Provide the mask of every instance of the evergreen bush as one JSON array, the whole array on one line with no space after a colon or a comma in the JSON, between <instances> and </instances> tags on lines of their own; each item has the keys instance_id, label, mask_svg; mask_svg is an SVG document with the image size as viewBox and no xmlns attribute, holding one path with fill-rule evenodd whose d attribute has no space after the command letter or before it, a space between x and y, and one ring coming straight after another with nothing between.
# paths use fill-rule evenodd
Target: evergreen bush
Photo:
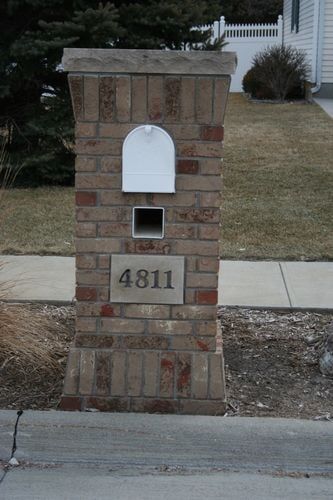
<instances>
[{"instance_id":1,"label":"evergreen bush","mask_svg":"<svg viewBox=\"0 0 333 500\"><path fill-rule=\"evenodd\" d=\"M243 79L243 90L251 95L251 97L259 99L274 99L282 102L288 98L301 98L305 96L305 82L309 73L309 66L306 59L306 53L291 46L275 45L262 50L254 56L252 66Z\"/></svg>"}]
</instances>

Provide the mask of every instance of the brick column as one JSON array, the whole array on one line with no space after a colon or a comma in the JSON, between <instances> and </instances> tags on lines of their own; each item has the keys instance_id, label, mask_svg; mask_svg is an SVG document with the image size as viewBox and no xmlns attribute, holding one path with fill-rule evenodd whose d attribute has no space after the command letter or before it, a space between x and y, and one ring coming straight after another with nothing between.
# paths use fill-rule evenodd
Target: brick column
<instances>
[{"instance_id":1,"label":"brick column","mask_svg":"<svg viewBox=\"0 0 333 500\"><path fill-rule=\"evenodd\" d=\"M96 408L109 411L136 411L201 414L223 414L225 410L225 393L222 342L216 319L217 287L219 260L221 186L221 166L224 114L231 75L235 65L235 54L212 52L174 52L135 50L111 50L65 49L63 64L68 73L76 126L76 246L77 316L75 341L70 350L61 408L66 409ZM111 256L120 254L185 256L184 304L160 304L110 303ZM126 193L121 191L122 144L128 133L137 126L147 123L160 126L172 137L176 150L176 194ZM132 206L165 207L165 235L163 239L132 239Z\"/></svg>"}]
</instances>

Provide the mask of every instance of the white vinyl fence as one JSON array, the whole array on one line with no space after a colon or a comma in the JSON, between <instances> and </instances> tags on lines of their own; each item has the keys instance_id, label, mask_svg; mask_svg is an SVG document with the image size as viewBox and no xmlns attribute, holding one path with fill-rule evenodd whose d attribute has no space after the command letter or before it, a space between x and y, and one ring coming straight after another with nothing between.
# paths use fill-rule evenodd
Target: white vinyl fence
<instances>
[{"instance_id":1,"label":"white vinyl fence","mask_svg":"<svg viewBox=\"0 0 333 500\"><path fill-rule=\"evenodd\" d=\"M220 21L216 21L213 26L213 37L214 39L225 34L225 41L229 43L224 50L234 52L236 52L238 61L236 73L232 76L231 87L231 92L242 92L242 80L244 76L251 67L253 56L258 52L269 46L282 43L283 19L280 15L276 24L249 24L247 25L227 24L224 17L221 17Z\"/></svg>"}]
</instances>

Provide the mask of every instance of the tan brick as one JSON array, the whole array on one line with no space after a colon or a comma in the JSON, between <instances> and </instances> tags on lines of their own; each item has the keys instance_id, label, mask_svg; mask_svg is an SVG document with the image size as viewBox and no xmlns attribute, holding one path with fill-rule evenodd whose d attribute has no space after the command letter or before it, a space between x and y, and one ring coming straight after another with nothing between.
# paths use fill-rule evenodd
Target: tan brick
<instances>
[{"instance_id":1,"label":"tan brick","mask_svg":"<svg viewBox=\"0 0 333 500\"><path fill-rule=\"evenodd\" d=\"M123 139L127 136L130 131L134 129L136 125L127 123L126 124L118 123L99 123L99 138L106 138Z\"/></svg>"},{"instance_id":2,"label":"tan brick","mask_svg":"<svg viewBox=\"0 0 333 500\"><path fill-rule=\"evenodd\" d=\"M181 93L181 121L187 123L195 123L195 86L196 82L195 78L191 77L188 78L184 77L182 78Z\"/></svg>"},{"instance_id":3,"label":"tan brick","mask_svg":"<svg viewBox=\"0 0 333 500\"><path fill-rule=\"evenodd\" d=\"M189 398L191 395L191 381L192 375L192 358L191 354L185 353L179 353L177 357L177 367L176 365L177 373L177 396L183 398Z\"/></svg>"},{"instance_id":4,"label":"tan brick","mask_svg":"<svg viewBox=\"0 0 333 500\"><path fill-rule=\"evenodd\" d=\"M110 122L115 121L115 99L116 95L115 86L115 78L110 76L104 76L100 78L100 117L101 121L106 122Z\"/></svg>"},{"instance_id":5,"label":"tan brick","mask_svg":"<svg viewBox=\"0 0 333 500\"><path fill-rule=\"evenodd\" d=\"M186 350L195 351L204 351L206 352L211 351L215 352L216 345L215 338L206 337L202 338L191 336L175 336L170 339L172 349L178 351Z\"/></svg>"},{"instance_id":6,"label":"tan brick","mask_svg":"<svg viewBox=\"0 0 333 500\"><path fill-rule=\"evenodd\" d=\"M134 334L136 335L124 336L123 339L123 346L127 349L135 349L156 350L168 350L168 341L167 337L157 336L152 336L140 335Z\"/></svg>"},{"instance_id":7,"label":"tan brick","mask_svg":"<svg viewBox=\"0 0 333 500\"><path fill-rule=\"evenodd\" d=\"M72 76L71 74L68 78L70 89L72 104L75 120L79 121L83 119L83 78L80 76Z\"/></svg>"},{"instance_id":8,"label":"tan brick","mask_svg":"<svg viewBox=\"0 0 333 500\"><path fill-rule=\"evenodd\" d=\"M174 353L162 353L160 360L160 397L164 397L166 398L174 396L174 387L175 365L176 359Z\"/></svg>"},{"instance_id":9,"label":"tan brick","mask_svg":"<svg viewBox=\"0 0 333 500\"><path fill-rule=\"evenodd\" d=\"M185 124L187 125L179 124L172 124L168 123L164 125L165 130L169 133L174 140L200 140L200 131L201 127L198 125L193 125Z\"/></svg>"},{"instance_id":10,"label":"tan brick","mask_svg":"<svg viewBox=\"0 0 333 500\"><path fill-rule=\"evenodd\" d=\"M78 237L90 238L91 237L96 237L97 231L97 225L94 223L77 223L75 227L75 235Z\"/></svg>"},{"instance_id":11,"label":"tan brick","mask_svg":"<svg viewBox=\"0 0 333 500\"><path fill-rule=\"evenodd\" d=\"M197 235L196 228L193 224L193 226L186 224L172 224L165 226L165 237L168 238L186 239L187 238L194 239Z\"/></svg>"},{"instance_id":12,"label":"tan brick","mask_svg":"<svg viewBox=\"0 0 333 500\"><path fill-rule=\"evenodd\" d=\"M76 280L78 285L107 285L109 282L109 271L107 270L103 271L85 270L83 271L77 271L76 276Z\"/></svg>"},{"instance_id":13,"label":"tan brick","mask_svg":"<svg viewBox=\"0 0 333 500\"><path fill-rule=\"evenodd\" d=\"M104 173L120 173L122 168L121 163L121 159L118 157L113 157L103 156L101 160L101 172Z\"/></svg>"},{"instance_id":14,"label":"tan brick","mask_svg":"<svg viewBox=\"0 0 333 500\"><path fill-rule=\"evenodd\" d=\"M116 108L117 118L118 122L126 122L130 121L131 97L131 84L129 76L117 76L116 79Z\"/></svg>"},{"instance_id":15,"label":"tan brick","mask_svg":"<svg viewBox=\"0 0 333 500\"><path fill-rule=\"evenodd\" d=\"M144 358L144 371L143 392L143 396L150 397L157 397L158 381L159 355L157 352L146 352L143 354Z\"/></svg>"},{"instance_id":16,"label":"tan brick","mask_svg":"<svg viewBox=\"0 0 333 500\"><path fill-rule=\"evenodd\" d=\"M99 287L98 290L98 301L103 302L108 302L110 299L110 288L108 287Z\"/></svg>"},{"instance_id":17,"label":"tan brick","mask_svg":"<svg viewBox=\"0 0 333 500\"><path fill-rule=\"evenodd\" d=\"M91 333L92 332L96 332L96 318L87 318L77 317L75 322L76 326L76 331L79 332L87 332Z\"/></svg>"},{"instance_id":18,"label":"tan brick","mask_svg":"<svg viewBox=\"0 0 333 500\"><path fill-rule=\"evenodd\" d=\"M128 355L127 378L128 380L128 396L141 396L142 380L142 366L143 360L141 352L129 352Z\"/></svg>"},{"instance_id":19,"label":"tan brick","mask_svg":"<svg viewBox=\"0 0 333 500\"><path fill-rule=\"evenodd\" d=\"M205 225L200 225L199 228L199 239L215 240L219 240L221 235L221 230L219 225L217 224L209 224Z\"/></svg>"},{"instance_id":20,"label":"tan brick","mask_svg":"<svg viewBox=\"0 0 333 500\"><path fill-rule=\"evenodd\" d=\"M111 355L111 395L116 396L122 396L126 394L126 353L122 351L113 351Z\"/></svg>"},{"instance_id":21,"label":"tan brick","mask_svg":"<svg viewBox=\"0 0 333 500\"><path fill-rule=\"evenodd\" d=\"M220 192L222 185L222 181L220 176L210 176L186 175L178 175L176 181L176 190L205 191L213 191Z\"/></svg>"},{"instance_id":22,"label":"tan brick","mask_svg":"<svg viewBox=\"0 0 333 500\"><path fill-rule=\"evenodd\" d=\"M80 173L76 175L76 189L119 189L121 188L121 174L97 174L93 173L93 174Z\"/></svg>"},{"instance_id":23,"label":"tan brick","mask_svg":"<svg viewBox=\"0 0 333 500\"><path fill-rule=\"evenodd\" d=\"M204 272L218 272L219 270L219 265L220 261L218 257L211 257L213 258L207 257L202 257L198 259L198 270Z\"/></svg>"},{"instance_id":24,"label":"tan brick","mask_svg":"<svg viewBox=\"0 0 333 500\"><path fill-rule=\"evenodd\" d=\"M110 269L110 255L99 255L98 258L98 267L101 269Z\"/></svg>"},{"instance_id":25,"label":"tan brick","mask_svg":"<svg viewBox=\"0 0 333 500\"><path fill-rule=\"evenodd\" d=\"M79 253L107 253L105 252L114 253L119 253L121 249L121 245L119 240L111 239L96 239L92 238L86 239L87 238L81 239L77 238L75 242L76 250Z\"/></svg>"},{"instance_id":26,"label":"tan brick","mask_svg":"<svg viewBox=\"0 0 333 500\"><path fill-rule=\"evenodd\" d=\"M221 192L201 192L200 195L200 206L203 207L216 207L220 208L221 206L222 201L221 196Z\"/></svg>"},{"instance_id":27,"label":"tan brick","mask_svg":"<svg viewBox=\"0 0 333 500\"><path fill-rule=\"evenodd\" d=\"M173 248L174 248L174 253L178 255L185 255L214 256L219 254L219 247L218 242L212 241L183 240L178 240L180 241L175 241Z\"/></svg>"},{"instance_id":28,"label":"tan brick","mask_svg":"<svg viewBox=\"0 0 333 500\"><path fill-rule=\"evenodd\" d=\"M77 219L79 222L84 221L90 222L115 221L131 221L131 207L92 207L90 208L79 208L77 211Z\"/></svg>"},{"instance_id":29,"label":"tan brick","mask_svg":"<svg viewBox=\"0 0 333 500\"><path fill-rule=\"evenodd\" d=\"M75 150L76 154L97 155L121 155L122 147L122 141L118 140L96 139L77 139L75 145Z\"/></svg>"},{"instance_id":30,"label":"tan brick","mask_svg":"<svg viewBox=\"0 0 333 500\"><path fill-rule=\"evenodd\" d=\"M95 381L96 385L96 395L107 395L110 393L111 373L111 364L110 353L106 352L96 352L96 377Z\"/></svg>"},{"instance_id":31,"label":"tan brick","mask_svg":"<svg viewBox=\"0 0 333 500\"><path fill-rule=\"evenodd\" d=\"M191 289L185 289L185 299L184 303L187 304L196 304L196 301L195 290Z\"/></svg>"},{"instance_id":32,"label":"tan brick","mask_svg":"<svg viewBox=\"0 0 333 500\"><path fill-rule=\"evenodd\" d=\"M136 193L125 193L118 191L113 191L102 191L100 194L100 199L101 205L115 205L113 206L120 205L130 206L139 205L147 205L147 199L146 194Z\"/></svg>"},{"instance_id":33,"label":"tan brick","mask_svg":"<svg viewBox=\"0 0 333 500\"><path fill-rule=\"evenodd\" d=\"M80 366L80 370L79 393L82 394L88 394L88 395L92 394L94 382L95 364L95 351L91 350L83 350L81 354Z\"/></svg>"},{"instance_id":34,"label":"tan brick","mask_svg":"<svg viewBox=\"0 0 333 500\"><path fill-rule=\"evenodd\" d=\"M196 119L198 123L202 123L207 124L211 123L212 119L213 101L213 82L212 78L208 77L197 78L196 99Z\"/></svg>"},{"instance_id":35,"label":"tan brick","mask_svg":"<svg viewBox=\"0 0 333 500\"><path fill-rule=\"evenodd\" d=\"M194 223L192 222L201 223L218 223L220 219L220 210L213 208L214 209L208 208L178 208L174 210L175 222L181 222Z\"/></svg>"},{"instance_id":36,"label":"tan brick","mask_svg":"<svg viewBox=\"0 0 333 500\"><path fill-rule=\"evenodd\" d=\"M197 269L197 258L195 257L190 256L186 257L186 267L187 271L191 272L192 271L196 271Z\"/></svg>"},{"instance_id":37,"label":"tan brick","mask_svg":"<svg viewBox=\"0 0 333 500\"><path fill-rule=\"evenodd\" d=\"M165 116L164 118L165 122L179 122L180 111L181 95L181 78L177 77L165 77L165 87L164 91L165 101Z\"/></svg>"},{"instance_id":38,"label":"tan brick","mask_svg":"<svg viewBox=\"0 0 333 500\"><path fill-rule=\"evenodd\" d=\"M217 284L218 278L216 273L212 274L208 273L199 273L195 272L197 273L187 273L186 276L186 286L192 288L216 288Z\"/></svg>"},{"instance_id":39,"label":"tan brick","mask_svg":"<svg viewBox=\"0 0 333 500\"><path fill-rule=\"evenodd\" d=\"M200 172L203 175L221 175L222 171L223 164L221 156L216 158L211 158L201 159L199 160Z\"/></svg>"},{"instance_id":40,"label":"tan brick","mask_svg":"<svg viewBox=\"0 0 333 500\"><path fill-rule=\"evenodd\" d=\"M189 318L187 316L184 321L159 320L148 320L148 334L167 335L182 335L191 334L193 330L193 326L191 321L185 321Z\"/></svg>"},{"instance_id":41,"label":"tan brick","mask_svg":"<svg viewBox=\"0 0 333 500\"><path fill-rule=\"evenodd\" d=\"M213 118L213 124L223 124L226 105L227 103L228 94L230 83L230 77L226 77L222 78L215 78L214 93Z\"/></svg>"},{"instance_id":42,"label":"tan brick","mask_svg":"<svg viewBox=\"0 0 333 500\"><path fill-rule=\"evenodd\" d=\"M132 79L132 122L137 123L142 123L146 122L147 112L147 76L133 76Z\"/></svg>"},{"instance_id":43,"label":"tan brick","mask_svg":"<svg viewBox=\"0 0 333 500\"><path fill-rule=\"evenodd\" d=\"M76 156L75 161L75 168L76 172L95 172L97 167L96 159L95 158L91 158L84 156Z\"/></svg>"},{"instance_id":44,"label":"tan brick","mask_svg":"<svg viewBox=\"0 0 333 500\"><path fill-rule=\"evenodd\" d=\"M148 76L148 117L151 122L161 122L163 114L163 78L159 76Z\"/></svg>"},{"instance_id":45,"label":"tan brick","mask_svg":"<svg viewBox=\"0 0 333 500\"><path fill-rule=\"evenodd\" d=\"M99 118L99 78L96 76L84 76L84 119L88 121L97 121Z\"/></svg>"},{"instance_id":46,"label":"tan brick","mask_svg":"<svg viewBox=\"0 0 333 500\"><path fill-rule=\"evenodd\" d=\"M143 304L139 305L133 304L125 304L125 311L124 313L127 318L146 318L151 319L149 318L162 319L169 318L170 314L170 305L163 305Z\"/></svg>"},{"instance_id":47,"label":"tan brick","mask_svg":"<svg viewBox=\"0 0 333 500\"><path fill-rule=\"evenodd\" d=\"M206 399L208 394L208 358L207 354L201 353L195 353L193 357L193 378L192 385L193 397L199 399Z\"/></svg>"},{"instance_id":48,"label":"tan brick","mask_svg":"<svg viewBox=\"0 0 333 500\"><path fill-rule=\"evenodd\" d=\"M71 348L69 352L67 363L66 374L64 388L64 394L69 395L74 395L78 393L79 374L80 356L80 351L75 349Z\"/></svg>"},{"instance_id":49,"label":"tan brick","mask_svg":"<svg viewBox=\"0 0 333 500\"><path fill-rule=\"evenodd\" d=\"M100 328L101 332L119 333L136 334L140 334L144 333L144 320L133 319L111 318L101 318L101 326Z\"/></svg>"},{"instance_id":50,"label":"tan brick","mask_svg":"<svg viewBox=\"0 0 333 500\"><path fill-rule=\"evenodd\" d=\"M199 319L204 320L206 319L211 320L216 320L217 313L216 306L197 306L184 305L180 306L172 306L172 319L185 320L190 317L193 320Z\"/></svg>"},{"instance_id":51,"label":"tan brick","mask_svg":"<svg viewBox=\"0 0 333 500\"><path fill-rule=\"evenodd\" d=\"M196 142L190 141L177 141L177 156L182 157L204 157L221 158L223 151L223 147L221 142L206 142L200 141ZM86 153L91 154L89 148ZM78 151L81 152L80 148Z\"/></svg>"},{"instance_id":52,"label":"tan brick","mask_svg":"<svg viewBox=\"0 0 333 500\"><path fill-rule=\"evenodd\" d=\"M79 269L95 269L96 267L96 256L88 255L76 255L76 267Z\"/></svg>"},{"instance_id":53,"label":"tan brick","mask_svg":"<svg viewBox=\"0 0 333 500\"><path fill-rule=\"evenodd\" d=\"M75 135L77 138L82 137L96 137L97 133L97 123L87 123L77 122L75 126Z\"/></svg>"},{"instance_id":54,"label":"tan brick","mask_svg":"<svg viewBox=\"0 0 333 500\"><path fill-rule=\"evenodd\" d=\"M131 235L131 223L125 223L116 222L112 223L100 223L99 226L98 232L99 236L104 237L130 237Z\"/></svg>"},{"instance_id":55,"label":"tan brick","mask_svg":"<svg viewBox=\"0 0 333 500\"><path fill-rule=\"evenodd\" d=\"M161 207L172 206L170 207L177 206L190 207L195 206L196 202L196 198L195 193L183 192L179 192L174 194L170 194L160 193L152 194L151 199L152 205L157 206L163 206Z\"/></svg>"},{"instance_id":56,"label":"tan brick","mask_svg":"<svg viewBox=\"0 0 333 500\"><path fill-rule=\"evenodd\" d=\"M209 376L209 397L212 399L218 399L225 400L225 384L224 377L223 356L220 354L211 354L209 360L210 367Z\"/></svg>"},{"instance_id":57,"label":"tan brick","mask_svg":"<svg viewBox=\"0 0 333 500\"><path fill-rule=\"evenodd\" d=\"M78 317L83 316L91 316L89 317L96 316L100 316L101 312L101 304L95 303L96 304L82 302L78 302L76 305L76 313ZM115 311L113 315L114 316L118 316L120 312L120 306L114 306L113 308Z\"/></svg>"},{"instance_id":58,"label":"tan brick","mask_svg":"<svg viewBox=\"0 0 333 500\"><path fill-rule=\"evenodd\" d=\"M130 411L129 399L125 398L116 397L110 398L109 396L103 397L91 397L93 396L84 398L83 409L86 409L90 408L95 409L102 412L126 412Z\"/></svg>"},{"instance_id":59,"label":"tan brick","mask_svg":"<svg viewBox=\"0 0 333 500\"><path fill-rule=\"evenodd\" d=\"M216 324L216 320L212 320L210 321L200 321L196 322L196 334L199 336L216 336L217 329Z\"/></svg>"}]
</instances>

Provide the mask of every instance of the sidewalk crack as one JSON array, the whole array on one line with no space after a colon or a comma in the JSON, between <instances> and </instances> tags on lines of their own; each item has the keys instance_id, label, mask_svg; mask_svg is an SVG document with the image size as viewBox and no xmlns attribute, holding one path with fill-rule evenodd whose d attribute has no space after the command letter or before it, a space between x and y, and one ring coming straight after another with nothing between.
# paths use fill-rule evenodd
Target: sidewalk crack
<instances>
[{"instance_id":1,"label":"sidewalk crack","mask_svg":"<svg viewBox=\"0 0 333 500\"><path fill-rule=\"evenodd\" d=\"M278 262L281 274L285 288L285 289L289 303L289 305L292 309L293 307L291 299L287 285L283 270L281 263L282 262Z\"/></svg>"}]
</instances>

